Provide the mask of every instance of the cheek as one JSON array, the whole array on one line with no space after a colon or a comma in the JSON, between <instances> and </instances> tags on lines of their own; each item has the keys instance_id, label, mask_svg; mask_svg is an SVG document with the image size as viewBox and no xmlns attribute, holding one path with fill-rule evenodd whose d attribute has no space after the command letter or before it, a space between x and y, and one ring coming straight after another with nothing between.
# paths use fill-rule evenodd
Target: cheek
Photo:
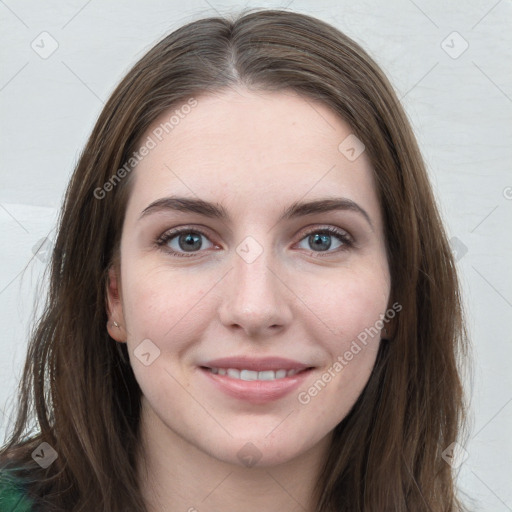
<instances>
[{"instance_id":1,"label":"cheek","mask_svg":"<svg viewBox=\"0 0 512 512\"><path fill-rule=\"evenodd\" d=\"M305 283L305 287L302 291L302 295L309 298L306 303L321 322L329 335L330 345L341 348L348 342L369 328L374 327L377 321L385 314L388 303L390 287L389 275L386 267L376 265L356 268L341 268L327 277L322 281L314 280L315 282Z\"/></svg>"},{"instance_id":2,"label":"cheek","mask_svg":"<svg viewBox=\"0 0 512 512\"><path fill-rule=\"evenodd\" d=\"M319 336L317 331L315 339L323 352L328 354L328 359L315 380L299 391L298 401L306 410L309 418L315 418L314 422L323 422L331 428L335 427L349 412L361 394L368 381L373 370L381 341L380 320L386 311L388 295L388 282L385 275L379 277L375 275L370 280L368 275L358 278L351 274L351 278L343 279L336 283L331 283L330 292L321 304L320 315L329 328L327 335ZM343 287L334 285L343 283Z\"/></svg>"},{"instance_id":3,"label":"cheek","mask_svg":"<svg viewBox=\"0 0 512 512\"><path fill-rule=\"evenodd\" d=\"M123 292L123 303L126 322L129 332L129 342L136 344L138 340L148 338L152 340L159 346L167 340L173 340L173 349L179 350L179 343L181 339L190 339L193 332L201 330L203 323L207 323L210 319L205 308L207 301L205 297L218 280L212 275L189 272L176 272L164 267L145 268L142 264L131 265L126 261Z\"/></svg>"},{"instance_id":4,"label":"cheek","mask_svg":"<svg viewBox=\"0 0 512 512\"><path fill-rule=\"evenodd\" d=\"M152 404L161 403L168 407L167 399L169 394L175 397L174 405L178 410L186 404L186 397L182 397L181 386L189 386L189 375L181 373L180 362L185 354L201 339L201 333L211 321L211 314L206 310L207 292L218 280L206 275L197 275L174 272L166 268L146 268L139 264L132 267L126 263L126 280L127 286L123 288L124 310L128 334L127 342L133 371L144 394ZM140 363L137 355L141 350L143 340L150 340L160 351L149 345L151 354L157 354L148 367ZM171 375L181 375L178 383ZM162 390L166 391L165 395L161 394Z\"/></svg>"},{"instance_id":5,"label":"cheek","mask_svg":"<svg viewBox=\"0 0 512 512\"><path fill-rule=\"evenodd\" d=\"M319 382L315 388L322 391L324 383L331 390L323 396L327 399L327 395L337 403L336 409L348 407L353 404L364 387L373 369L380 343L383 316L386 312L389 297L390 283L387 268L376 265L357 269L343 269L317 289L321 291L310 295L318 317L327 329L322 328L322 336L317 332L315 338L317 343L329 355L329 362L323 374L323 383ZM310 335L314 335L313 323L318 327L317 321L310 323Z\"/></svg>"}]
</instances>

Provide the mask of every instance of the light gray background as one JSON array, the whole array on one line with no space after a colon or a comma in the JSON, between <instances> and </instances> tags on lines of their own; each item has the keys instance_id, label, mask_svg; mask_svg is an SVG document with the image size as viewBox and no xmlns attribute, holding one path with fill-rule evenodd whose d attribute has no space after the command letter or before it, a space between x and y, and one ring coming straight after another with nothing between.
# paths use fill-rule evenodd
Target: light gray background
<instances>
[{"instance_id":1,"label":"light gray background","mask_svg":"<svg viewBox=\"0 0 512 512\"><path fill-rule=\"evenodd\" d=\"M440 206L457 255L473 346L474 372L465 385L471 398L472 428L466 448L468 457L459 469L459 487L474 500L473 510L512 511L511 440L512 392L510 371L512 338L509 326L512 317L511 226L512 216L512 174L510 170L512 119L512 4L510 0L457 2L397 0L391 2L322 0L317 2L294 0L287 8L319 17L347 33L369 51L390 78L412 122L429 169ZM157 40L179 26L200 17L231 13L245 7L286 7L276 2L247 3L194 1L185 9L180 1L45 1L0 1L2 64L0 82L1 127L0 254L0 375L1 441L14 403L14 393L22 369L35 298L44 297L45 244L39 253L36 249L47 236L53 240L57 211L74 164L104 103L122 76ZM55 52L48 56L53 44L59 44Z\"/></svg>"}]
</instances>

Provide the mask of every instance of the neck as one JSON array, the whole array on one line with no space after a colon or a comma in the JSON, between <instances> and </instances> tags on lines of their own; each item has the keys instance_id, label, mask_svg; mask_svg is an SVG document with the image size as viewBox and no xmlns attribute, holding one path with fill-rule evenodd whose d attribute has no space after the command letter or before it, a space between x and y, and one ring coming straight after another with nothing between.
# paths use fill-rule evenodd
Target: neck
<instances>
[{"instance_id":1,"label":"neck","mask_svg":"<svg viewBox=\"0 0 512 512\"><path fill-rule=\"evenodd\" d=\"M240 511L249 512L315 512L315 507L312 497L320 469L327 453L331 438L328 436L312 449L278 465L263 467L247 467L218 460L190 443L166 426L147 405L142 407L140 438L144 457L138 461L138 471L142 491L148 512L213 512L219 510L230 512Z\"/></svg>"}]
</instances>

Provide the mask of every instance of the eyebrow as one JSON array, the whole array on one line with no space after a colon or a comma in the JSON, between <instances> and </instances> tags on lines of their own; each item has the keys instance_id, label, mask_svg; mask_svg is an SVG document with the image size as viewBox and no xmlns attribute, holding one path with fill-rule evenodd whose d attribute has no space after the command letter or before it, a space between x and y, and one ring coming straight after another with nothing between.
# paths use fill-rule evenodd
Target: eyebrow
<instances>
[{"instance_id":1,"label":"eyebrow","mask_svg":"<svg viewBox=\"0 0 512 512\"><path fill-rule=\"evenodd\" d=\"M199 214L208 218L217 219L225 221L229 220L229 215L222 205L205 201L200 199L175 196L161 198L153 202L142 211L139 220L153 213L167 211L176 211ZM352 211L361 214L373 229L373 224L369 215L363 208L353 201L347 198L327 198L306 202L302 202L298 201L291 204L283 213L278 221L293 219L309 215L334 211Z\"/></svg>"}]
</instances>

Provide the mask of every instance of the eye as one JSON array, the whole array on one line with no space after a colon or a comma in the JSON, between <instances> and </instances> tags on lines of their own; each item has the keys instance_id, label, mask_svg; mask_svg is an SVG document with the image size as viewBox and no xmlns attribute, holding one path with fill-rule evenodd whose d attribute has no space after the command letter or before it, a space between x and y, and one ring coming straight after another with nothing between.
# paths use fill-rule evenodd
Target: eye
<instances>
[{"instance_id":1,"label":"eye","mask_svg":"<svg viewBox=\"0 0 512 512\"><path fill-rule=\"evenodd\" d=\"M202 238L207 239L210 246L205 248L210 248L214 246L214 244L208 240L207 235L200 230L187 228L182 228L169 231L160 236L155 242L158 247L176 256L185 257L191 256L195 253L199 252L200 249L205 249Z\"/></svg>"},{"instance_id":2,"label":"eye","mask_svg":"<svg viewBox=\"0 0 512 512\"><path fill-rule=\"evenodd\" d=\"M301 243L305 242L310 247L302 247L302 248L316 252L327 252L330 254L334 252L340 252L338 251L329 249L345 250L353 246L353 242L350 236L345 231L330 227L326 227L324 228L311 230L307 233L306 237L301 240ZM333 248L333 238L336 239Z\"/></svg>"},{"instance_id":3,"label":"eye","mask_svg":"<svg viewBox=\"0 0 512 512\"><path fill-rule=\"evenodd\" d=\"M198 253L203 249L209 249L215 246L209 239L208 235L198 228L193 229L185 227L166 232L154 242L157 247L174 256L183 257L190 257ZM328 254L345 250L353 246L353 240L347 232L333 227L311 229L299 243L306 243L310 246L301 248L318 253L326 252ZM207 240L207 247L204 246L203 239ZM334 245L333 238L335 239Z\"/></svg>"}]
</instances>

